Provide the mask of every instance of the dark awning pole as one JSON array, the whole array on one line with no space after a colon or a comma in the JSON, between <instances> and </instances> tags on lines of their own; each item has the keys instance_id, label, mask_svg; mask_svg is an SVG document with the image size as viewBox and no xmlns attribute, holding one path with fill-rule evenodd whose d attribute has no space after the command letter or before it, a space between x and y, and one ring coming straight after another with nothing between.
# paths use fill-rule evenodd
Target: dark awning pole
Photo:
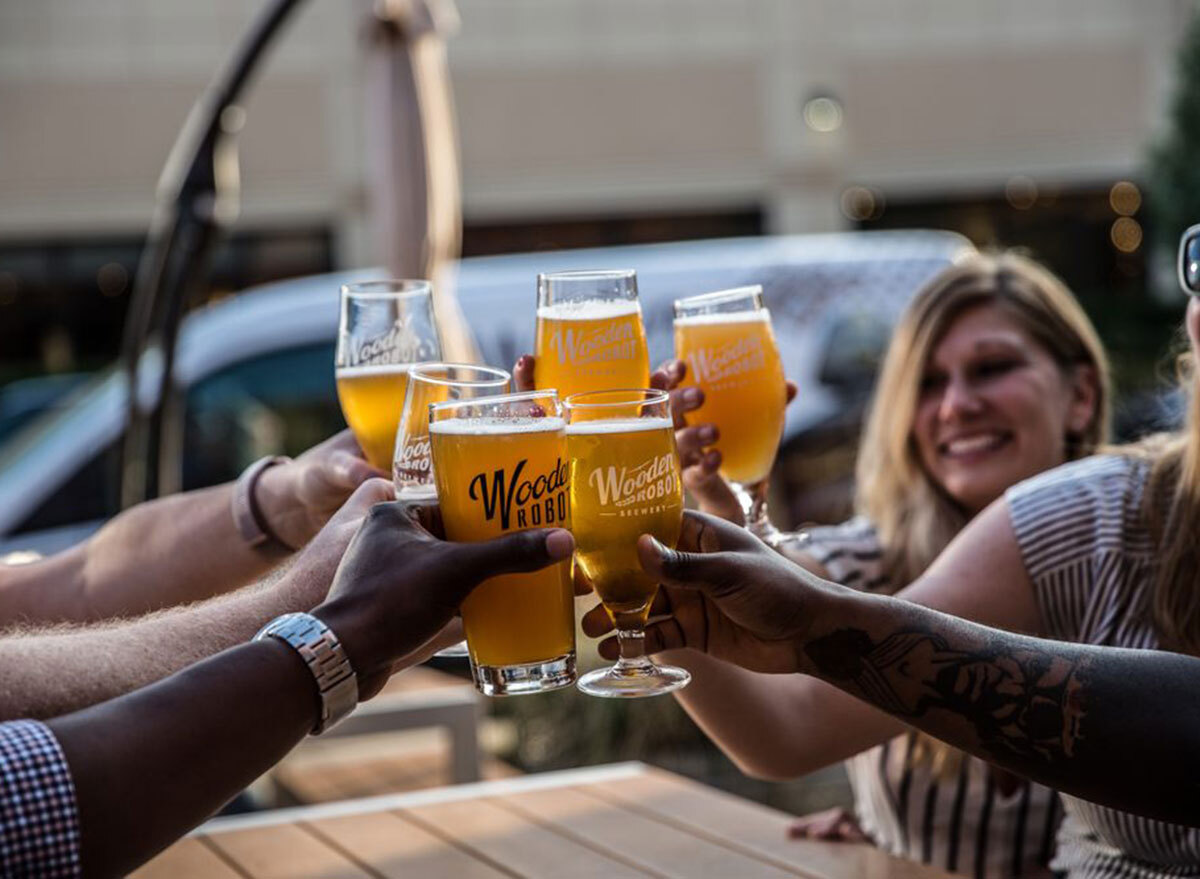
<instances>
[{"instance_id":1,"label":"dark awning pole","mask_svg":"<svg viewBox=\"0 0 1200 879\"><path fill-rule=\"evenodd\" d=\"M237 102L268 47L300 0L273 0L259 15L231 58L193 107L166 163L158 186L158 204L137 271L121 351L129 387L128 429L122 456L121 501L125 507L157 494L160 438L172 378L178 329L186 304L205 278L214 243L235 218L240 201L236 137L245 116ZM145 377L139 374L147 352L155 350L161 354L161 369ZM149 386L139 395L139 383Z\"/></svg>"}]
</instances>

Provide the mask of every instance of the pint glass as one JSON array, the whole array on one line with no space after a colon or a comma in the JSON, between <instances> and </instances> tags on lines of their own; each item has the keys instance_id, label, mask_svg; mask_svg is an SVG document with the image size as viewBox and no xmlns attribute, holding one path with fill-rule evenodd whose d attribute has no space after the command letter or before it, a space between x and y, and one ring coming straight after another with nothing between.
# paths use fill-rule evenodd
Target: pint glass
<instances>
[{"instance_id":1,"label":"pint glass","mask_svg":"<svg viewBox=\"0 0 1200 879\"><path fill-rule=\"evenodd\" d=\"M636 275L634 270L547 272L538 276L535 384L538 389L557 389L561 398L579 392L626 387L645 387L649 382L649 357L637 291Z\"/></svg>"},{"instance_id":2,"label":"pint glass","mask_svg":"<svg viewBox=\"0 0 1200 879\"><path fill-rule=\"evenodd\" d=\"M768 311L763 305L761 287L754 285L675 301L675 356L687 364L687 375L682 385L699 385L706 395L703 406L687 417L691 423L714 423L720 432L716 447L722 454L721 473L731 482L746 515L747 528L769 542L778 534L767 519L766 502L767 479L782 435L786 403L785 378Z\"/></svg>"},{"instance_id":3,"label":"pint glass","mask_svg":"<svg viewBox=\"0 0 1200 879\"><path fill-rule=\"evenodd\" d=\"M465 542L485 540L513 531L549 527L571 528L564 421L555 392L532 392L434 404L429 411L433 472L447 539ZM521 694L564 687L575 680L574 601L569 559L535 572L494 576L483 582L463 603L461 610L475 682L480 691L489 696Z\"/></svg>"},{"instance_id":4,"label":"pint glass","mask_svg":"<svg viewBox=\"0 0 1200 879\"><path fill-rule=\"evenodd\" d=\"M675 547L682 525L683 493L667 392L636 388L576 394L565 401L573 531L576 541L575 563L598 594L615 625L620 646L620 658L615 666L590 672L579 679L578 687L587 694L605 697L640 697L668 693L685 685L691 677L684 669L654 664L644 653L644 625L659 585L640 568L636 545L641 534L649 534L668 547Z\"/></svg>"},{"instance_id":5,"label":"pint glass","mask_svg":"<svg viewBox=\"0 0 1200 879\"><path fill-rule=\"evenodd\" d=\"M335 366L337 391L343 414L372 466L386 471L392 461L397 429L406 393L409 369L414 363L439 360L441 348L434 317L431 283L423 280L393 280L346 285L341 288L341 306Z\"/></svg>"},{"instance_id":6,"label":"pint glass","mask_svg":"<svg viewBox=\"0 0 1200 879\"><path fill-rule=\"evenodd\" d=\"M397 500L417 501L437 499L431 464L429 426L429 411L432 404L452 400L462 400L506 393L511 377L507 371L490 367L451 363L429 363L416 365L409 371L408 386L396 438L392 469ZM465 642L460 642L437 652L438 658L469 656Z\"/></svg>"}]
</instances>

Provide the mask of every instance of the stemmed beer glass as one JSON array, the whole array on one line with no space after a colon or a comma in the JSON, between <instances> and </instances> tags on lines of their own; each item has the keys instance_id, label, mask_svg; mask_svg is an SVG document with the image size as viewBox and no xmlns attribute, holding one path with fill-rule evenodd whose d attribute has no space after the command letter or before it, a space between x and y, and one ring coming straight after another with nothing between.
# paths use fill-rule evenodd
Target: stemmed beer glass
<instances>
[{"instance_id":1,"label":"stemmed beer glass","mask_svg":"<svg viewBox=\"0 0 1200 879\"><path fill-rule=\"evenodd\" d=\"M577 687L587 694L603 697L642 697L671 692L686 685L691 677L685 669L655 664L644 653L644 628L659 585L640 568L635 545L641 534L649 534L667 546L675 546L682 526L683 494L668 393L647 388L578 393L564 402L567 421L567 449L570 460L572 530L576 540L575 563L594 588L616 627L621 656L614 667L595 670L581 677Z\"/></svg>"}]
</instances>

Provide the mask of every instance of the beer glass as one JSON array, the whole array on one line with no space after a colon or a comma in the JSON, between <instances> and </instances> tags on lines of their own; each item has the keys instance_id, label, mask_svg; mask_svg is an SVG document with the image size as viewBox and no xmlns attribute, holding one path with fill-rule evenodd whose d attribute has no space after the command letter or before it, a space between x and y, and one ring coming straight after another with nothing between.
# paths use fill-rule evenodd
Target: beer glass
<instances>
[{"instance_id":1,"label":"beer glass","mask_svg":"<svg viewBox=\"0 0 1200 879\"><path fill-rule=\"evenodd\" d=\"M431 363L414 366L409 372L408 385L396 438L392 469L397 499L411 501L437 500L430 460L429 409L433 403L506 393L511 377L507 371L485 366L451 363ZM469 656L465 642L459 642L440 651L434 655L444 658Z\"/></svg>"},{"instance_id":2,"label":"beer glass","mask_svg":"<svg viewBox=\"0 0 1200 879\"><path fill-rule=\"evenodd\" d=\"M431 283L424 280L390 280L344 285L341 289L341 306L335 365L337 390L343 414L372 466L386 471L391 463L408 381L408 371L413 364L441 359L441 347L434 316Z\"/></svg>"},{"instance_id":3,"label":"beer glass","mask_svg":"<svg viewBox=\"0 0 1200 879\"><path fill-rule=\"evenodd\" d=\"M645 387L649 382L649 357L637 291L636 273L632 270L576 271L538 274L535 385L538 389L557 389L561 398L579 392L626 387Z\"/></svg>"},{"instance_id":4,"label":"beer glass","mask_svg":"<svg viewBox=\"0 0 1200 879\"><path fill-rule=\"evenodd\" d=\"M565 401L573 531L576 542L575 563L593 586L616 628L621 657L613 667L592 671L580 678L578 688L589 695L605 697L643 697L667 693L685 686L691 678L685 669L654 664L644 653L644 629L658 584L640 568L636 545L641 534L649 534L665 545L675 547L682 526L683 492L668 393L656 390L634 389L575 394Z\"/></svg>"},{"instance_id":5,"label":"beer glass","mask_svg":"<svg viewBox=\"0 0 1200 879\"><path fill-rule=\"evenodd\" d=\"M432 404L429 425L433 471L446 537L454 541L481 541L514 531L547 527L570 528L566 442L560 402L553 391L538 391ZM461 609L475 685L487 696L524 694L563 687L575 681L574 600L569 559L535 572L499 575L485 580L464 602Z\"/></svg>"},{"instance_id":6,"label":"beer glass","mask_svg":"<svg viewBox=\"0 0 1200 879\"><path fill-rule=\"evenodd\" d=\"M785 376L767 308L762 303L762 288L756 285L676 300L674 328L676 357L688 364L684 385L698 385L705 392L704 406L687 416L690 423L714 423L720 432L716 447L722 454L721 472L735 490L751 531L771 544L780 536L768 520L766 505L767 480L782 436L786 403Z\"/></svg>"}]
</instances>

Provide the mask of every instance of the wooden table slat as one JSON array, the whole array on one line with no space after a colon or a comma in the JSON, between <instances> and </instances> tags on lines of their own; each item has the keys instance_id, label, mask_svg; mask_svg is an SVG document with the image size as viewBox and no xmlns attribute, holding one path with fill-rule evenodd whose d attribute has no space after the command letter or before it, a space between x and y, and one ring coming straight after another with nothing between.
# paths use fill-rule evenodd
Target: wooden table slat
<instances>
[{"instance_id":1,"label":"wooden table slat","mask_svg":"<svg viewBox=\"0 0 1200 879\"><path fill-rule=\"evenodd\" d=\"M802 873L753 859L673 825L665 824L624 808L612 808L610 804L573 788L558 788L512 795L497 799L502 803L551 826L565 835L581 837L608 850L619 852L638 866L657 875L685 879L725 879L735 875L742 879L792 879Z\"/></svg>"},{"instance_id":2,"label":"wooden table slat","mask_svg":"<svg viewBox=\"0 0 1200 879\"><path fill-rule=\"evenodd\" d=\"M929 866L893 857L872 846L788 839L786 831L792 817L781 812L663 771L650 769L645 773L617 784L583 785L579 789L600 799L691 830L709 839L719 840L733 848L756 853L781 865L790 865L804 874L821 879L941 879L950 875Z\"/></svg>"},{"instance_id":3,"label":"wooden table slat","mask_svg":"<svg viewBox=\"0 0 1200 879\"><path fill-rule=\"evenodd\" d=\"M130 875L130 879L245 879L244 875L231 867L205 843L195 838L186 838L174 844Z\"/></svg>"},{"instance_id":4,"label":"wooden table slat","mask_svg":"<svg viewBox=\"0 0 1200 879\"><path fill-rule=\"evenodd\" d=\"M341 849L350 852L386 879L488 879L502 879L509 875L449 844L439 836L393 812L377 813L315 821L308 825L319 837L325 838Z\"/></svg>"},{"instance_id":5,"label":"wooden table slat","mask_svg":"<svg viewBox=\"0 0 1200 879\"><path fill-rule=\"evenodd\" d=\"M623 879L627 877L643 877L648 874L533 822L484 798L431 804L400 811L405 815L434 830L437 834L487 858L515 874L528 879L556 879L568 875L575 879Z\"/></svg>"},{"instance_id":6,"label":"wooden table slat","mask_svg":"<svg viewBox=\"0 0 1200 879\"><path fill-rule=\"evenodd\" d=\"M372 875L343 854L300 826L292 824L241 830L234 830L205 837L252 879L363 879Z\"/></svg>"}]
</instances>

